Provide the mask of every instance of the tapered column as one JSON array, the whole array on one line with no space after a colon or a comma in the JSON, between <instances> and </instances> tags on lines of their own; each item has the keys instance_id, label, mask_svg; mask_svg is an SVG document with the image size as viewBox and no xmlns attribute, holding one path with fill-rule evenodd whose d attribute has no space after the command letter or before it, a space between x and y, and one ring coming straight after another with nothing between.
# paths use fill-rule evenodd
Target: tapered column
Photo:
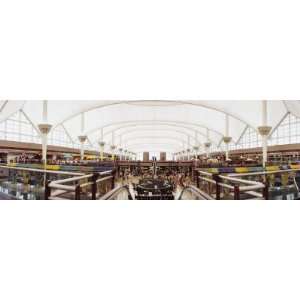
<instances>
[{"instance_id":1,"label":"tapered column","mask_svg":"<svg viewBox=\"0 0 300 300\"><path fill-rule=\"evenodd\" d=\"M204 144L205 148L206 157L209 158L210 156L210 151L211 143L209 142L207 142Z\"/></svg>"},{"instance_id":2,"label":"tapered column","mask_svg":"<svg viewBox=\"0 0 300 300\"><path fill-rule=\"evenodd\" d=\"M191 141L190 136L189 134L187 138L188 140L187 145L188 143L187 156L187 160L190 160L191 156L190 158L191 152Z\"/></svg>"},{"instance_id":3,"label":"tapered column","mask_svg":"<svg viewBox=\"0 0 300 300\"><path fill-rule=\"evenodd\" d=\"M50 131L52 127L52 125L48 124L39 124L38 127L41 133L42 143L42 160L44 165L46 165L47 161L47 146L48 134Z\"/></svg>"},{"instance_id":4,"label":"tapered column","mask_svg":"<svg viewBox=\"0 0 300 300\"><path fill-rule=\"evenodd\" d=\"M45 100L43 102L43 108L42 117L43 123L39 124L38 127L40 131L41 135L42 143L42 159L44 166L45 167L46 167L47 159L47 149L48 135L52 127L52 125L48 124L48 102L49 101Z\"/></svg>"},{"instance_id":5,"label":"tapered column","mask_svg":"<svg viewBox=\"0 0 300 300\"><path fill-rule=\"evenodd\" d=\"M232 139L233 138L229 136L229 117L227 113L225 116L225 136L223 137L223 141L225 144L225 150L226 160L229 160L229 143L230 143Z\"/></svg>"},{"instance_id":6,"label":"tapered column","mask_svg":"<svg viewBox=\"0 0 300 300\"><path fill-rule=\"evenodd\" d=\"M189 147L187 150L187 160L189 161L190 160L190 156L191 150Z\"/></svg>"},{"instance_id":7,"label":"tapered column","mask_svg":"<svg viewBox=\"0 0 300 300\"><path fill-rule=\"evenodd\" d=\"M99 141L98 144L100 148L100 160L103 161L104 159L104 152L105 142L103 141Z\"/></svg>"},{"instance_id":8,"label":"tapered column","mask_svg":"<svg viewBox=\"0 0 300 300\"><path fill-rule=\"evenodd\" d=\"M98 143L100 150L99 148L100 152L99 150L100 154L100 160L103 161L104 159L104 149L105 145L103 132L103 128L101 128L100 131L100 137Z\"/></svg>"},{"instance_id":9,"label":"tapered column","mask_svg":"<svg viewBox=\"0 0 300 300\"><path fill-rule=\"evenodd\" d=\"M204 144L206 155L207 158L211 157L210 156L210 149L211 145L210 138L210 133L208 127L206 130L206 142Z\"/></svg>"},{"instance_id":10,"label":"tapered column","mask_svg":"<svg viewBox=\"0 0 300 300\"><path fill-rule=\"evenodd\" d=\"M226 136L222 138L224 139L223 140L225 144L225 150L226 152L225 151L226 160L229 160L229 143L231 142L232 138L227 136Z\"/></svg>"},{"instance_id":11,"label":"tapered column","mask_svg":"<svg viewBox=\"0 0 300 300\"><path fill-rule=\"evenodd\" d=\"M80 154L81 160L84 160L84 144L87 139L87 137L88 136L84 135L85 125L85 117L84 119L85 115L84 113L85 112L81 113L81 135L78 136L79 141L81 145Z\"/></svg>"},{"instance_id":12,"label":"tapered column","mask_svg":"<svg viewBox=\"0 0 300 300\"><path fill-rule=\"evenodd\" d=\"M119 148L119 160L123 160L123 155L122 157L123 153L123 149L121 148Z\"/></svg>"},{"instance_id":13,"label":"tapered column","mask_svg":"<svg viewBox=\"0 0 300 300\"><path fill-rule=\"evenodd\" d=\"M196 144L193 148L194 152L194 158L197 159L199 148L198 144L197 146Z\"/></svg>"},{"instance_id":14,"label":"tapered column","mask_svg":"<svg viewBox=\"0 0 300 300\"><path fill-rule=\"evenodd\" d=\"M111 147L112 161L116 160L115 159L115 152L116 146L115 145L111 145L110 149Z\"/></svg>"},{"instance_id":15,"label":"tapered column","mask_svg":"<svg viewBox=\"0 0 300 300\"><path fill-rule=\"evenodd\" d=\"M268 159L267 155L268 141L268 137L272 129L272 127L267 125L268 121L267 116L268 116L267 107L267 100L262 100L262 126L260 126L258 127L258 131L262 138L262 163L263 167L265 167Z\"/></svg>"},{"instance_id":16,"label":"tapered column","mask_svg":"<svg viewBox=\"0 0 300 300\"><path fill-rule=\"evenodd\" d=\"M80 154L81 161L82 160L84 160L84 143L86 142L87 138L87 136L85 135L81 135L79 136L78 137L79 141L81 145Z\"/></svg>"}]
</instances>

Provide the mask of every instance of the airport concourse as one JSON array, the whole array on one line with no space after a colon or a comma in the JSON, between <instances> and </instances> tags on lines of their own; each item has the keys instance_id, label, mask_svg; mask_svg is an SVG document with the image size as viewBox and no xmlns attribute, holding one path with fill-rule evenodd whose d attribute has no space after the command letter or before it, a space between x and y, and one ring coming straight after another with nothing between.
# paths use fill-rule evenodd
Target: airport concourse
<instances>
[{"instance_id":1,"label":"airport concourse","mask_svg":"<svg viewBox=\"0 0 300 300\"><path fill-rule=\"evenodd\" d=\"M0 200L296 200L300 198L300 101L284 100L272 101L266 100L244 101L166 100L135 100L55 101L46 100L34 101L24 101L2 100L0 104Z\"/></svg>"}]
</instances>

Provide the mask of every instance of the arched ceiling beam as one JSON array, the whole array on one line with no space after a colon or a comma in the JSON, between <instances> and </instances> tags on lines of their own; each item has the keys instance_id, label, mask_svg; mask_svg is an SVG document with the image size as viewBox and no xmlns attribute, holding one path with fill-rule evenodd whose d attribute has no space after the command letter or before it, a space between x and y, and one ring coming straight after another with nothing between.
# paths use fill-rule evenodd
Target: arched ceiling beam
<instances>
[{"instance_id":1,"label":"arched ceiling beam","mask_svg":"<svg viewBox=\"0 0 300 300\"><path fill-rule=\"evenodd\" d=\"M183 148L183 144L185 144L188 142L185 140L180 138L167 136L139 136L135 137L132 137L128 138L123 141L124 145L124 147L128 147L128 142L130 141L141 140L145 139L146 140L150 139L154 140L158 140L163 139L164 141L169 140L171 140L178 141L182 148ZM153 144L151 143L153 142L149 142L149 145ZM143 143L147 143L147 140L146 142Z\"/></svg>"},{"instance_id":2,"label":"arched ceiling beam","mask_svg":"<svg viewBox=\"0 0 300 300\"><path fill-rule=\"evenodd\" d=\"M162 150L166 149L162 147L166 147L169 148L176 152L182 151L182 147L177 144L171 143L151 143L152 146L157 146L157 149L164 149ZM136 143L132 144L128 145L129 146L123 149L126 149L135 152L133 151L137 151L133 149L138 149L142 151L148 151L147 148L143 148L145 147L145 143Z\"/></svg>"},{"instance_id":3,"label":"arched ceiling beam","mask_svg":"<svg viewBox=\"0 0 300 300\"><path fill-rule=\"evenodd\" d=\"M116 137L117 142L119 139L120 141L120 137L123 137L131 133L137 132L138 131L142 132L145 131L149 131L153 132L157 131L166 133L167 132L173 132L181 134L188 138L190 138L190 140L194 140L194 142L198 142L197 141L195 137L183 131L178 130L174 130L158 128L152 128L144 129L138 128L136 129L127 131L117 136Z\"/></svg>"},{"instance_id":4,"label":"arched ceiling beam","mask_svg":"<svg viewBox=\"0 0 300 300\"><path fill-rule=\"evenodd\" d=\"M152 130L161 131L165 131L176 132L184 135L189 138L194 140L194 144L189 145L192 147L196 145L197 142L197 146L202 145L205 143L200 143L196 138L195 136L190 135L185 132L178 130L174 130L158 129L159 128L154 129L148 128L147 130L143 129L139 131L154 131ZM123 133L122 134L123 137L125 133L126 134L138 131L138 129L136 129L134 130L127 131ZM120 141L120 135L116 137L117 142L119 139ZM217 146L217 143L213 142L211 143L216 146ZM123 143L123 138L122 140L122 145ZM159 137L161 136L156 136ZM188 142L187 140L186 143Z\"/></svg>"},{"instance_id":5,"label":"arched ceiling beam","mask_svg":"<svg viewBox=\"0 0 300 300\"><path fill-rule=\"evenodd\" d=\"M220 112L221 113L227 114L232 117L253 128L256 129L255 126L254 126L245 120L240 116L237 114L230 112L226 110L223 110L217 107L203 103L199 99L199 103L197 100L180 100L182 101L176 100L131 100L133 101L126 100L122 101L119 100L115 101L107 101L106 103L98 104L94 105L96 106L91 106L85 109L82 109L74 113L58 122L54 127L71 119L83 113L98 109L104 108L109 106L120 105L128 104L153 102L159 103L170 103L178 105L189 105L197 107L200 107ZM148 106L157 106L159 105L148 104Z\"/></svg>"},{"instance_id":6,"label":"arched ceiling beam","mask_svg":"<svg viewBox=\"0 0 300 300\"><path fill-rule=\"evenodd\" d=\"M194 134L195 132L198 134L206 138L207 138L206 134L205 134L194 128L189 127L185 125L180 125L167 122L166 123L160 122L154 122L156 123L151 122L147 123L147 120L146 122L141 124L135 123L136 124L123 125L119 127L106 132L102 135L105 136L112 134L112 132L116 132L116 131L124 129L130 127L134 127L134 128L138 127L149 126L165 126L179 128L183 128L193 132ZM126 130L125 133L127 132ZM210 139L209 140L212 142Z\"/></svg>"},{"instance_id":7,"label":"arched ceiling beam","mask_svg":"<svg viewBox=\"0 0 300 300\"><path fill-rule=\"evenodd\" d=\"M167 141L175 143L176 142L178 146L182 149L183 149L183 145L187 144L186 143L186 141L177 138L169 137L164 137L166 136L160 137L147 136L143 137L136 137L125 140L123 144L123 148L129 147L131 142L138 141L140 141L144 143L147 148L148 144L150 146L157 141L162 140L167 142L164 144L168 144L168 142ZM156 141L151 142L147 142L147 139L151 139Z\"/></svg>"},{"instance_id":8,"label":"arched ceiling beam","mask_svg":"<svg viewBox=\"0 0 300 300\"><path fill-rule=\"evenodd\" d=\"M8 102L8 100L7 100L3 101L3 103L1 105L0 109L0 113L3 111Z\"/></svg>"},{"instance_id":9,"label":"arched ceiling beam","mask_svg":"<svg viewBox=\"0 0 300 300\"><path fill-rule=\"evenodd\" d=\"M136 124L149 123L147 124L161 123L182 125L186 125L198 127L206 129L219 135L221 140L222 136L223 138L223 133L208 127L202 124L198 124L198 123L172 120L173 121L167 120L133 120L129 121L124 121L108 123L99 127L90 130L85 132L85 135L89 135L95 132L95 131L99 131L104 128L119 125L129 124L133 125ZM115 130L113 128L110 132L110 133ZM197 131L200 133L202 132ZM121 128L121 127L122 126L118 127Z\"/></svg>"}]
</instances>

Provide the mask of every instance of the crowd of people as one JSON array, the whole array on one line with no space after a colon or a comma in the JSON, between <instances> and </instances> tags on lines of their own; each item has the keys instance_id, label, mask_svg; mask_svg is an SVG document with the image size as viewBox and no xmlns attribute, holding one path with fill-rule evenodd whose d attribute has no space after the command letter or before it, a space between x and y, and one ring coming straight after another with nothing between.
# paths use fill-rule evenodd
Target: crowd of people
<instances>
[{"instance_id":1,"label":"crowd of people","mask_svg":"<svg viewBox=\"0 0 300 300\"><path fill-rule=\"evenodd\" d=\"M188 172L170 170L166 169L167 170L159 170L157 173L156 178L161 181L169 184L173 187L173 191L175 191L179 188L182 188L191 184L192 182L192 175ZM152 170L145 170L141 171L141 170L137 171L137 170L132 171L129 169L124 169L119 172L120 183L123 185L137 184L141 180L148 178L154 177Z\"/></svg>"}]
</instances>

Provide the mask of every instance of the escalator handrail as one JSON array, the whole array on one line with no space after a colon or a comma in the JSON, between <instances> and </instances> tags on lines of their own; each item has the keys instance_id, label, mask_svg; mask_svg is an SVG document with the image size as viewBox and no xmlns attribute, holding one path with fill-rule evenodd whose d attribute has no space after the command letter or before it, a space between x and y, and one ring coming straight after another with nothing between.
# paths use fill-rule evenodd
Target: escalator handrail
<instances>
[{"instance_id":1,"label":"escalator handrail","mask_svg":"<svg viewBox=\"0 0 300 300\"><path fill-rule=\"evenodd\" d=\"M178 200L182 200L182 197L184 193L185 192L189 190L203 198L202 200L216 200L208 194L202 191L195 186L193 185L187 185L189 186L185 186L181 192L178 198Z\"/></svg>"},{"instance_id":2,"label":"escalator handrail","mask_svg":"<svg viewBox=\"0 0 300 300\"><path fill-rule=\"evenodd\" d=\"M129 189L128 185L122 185L124 186L120 186L115 188L104 195L99 199L102 200L114 200L111 198L120 192L125 189L127 192L130 198L130 199L134 199L133 198Z\"/></svg>"}]
</instances>

